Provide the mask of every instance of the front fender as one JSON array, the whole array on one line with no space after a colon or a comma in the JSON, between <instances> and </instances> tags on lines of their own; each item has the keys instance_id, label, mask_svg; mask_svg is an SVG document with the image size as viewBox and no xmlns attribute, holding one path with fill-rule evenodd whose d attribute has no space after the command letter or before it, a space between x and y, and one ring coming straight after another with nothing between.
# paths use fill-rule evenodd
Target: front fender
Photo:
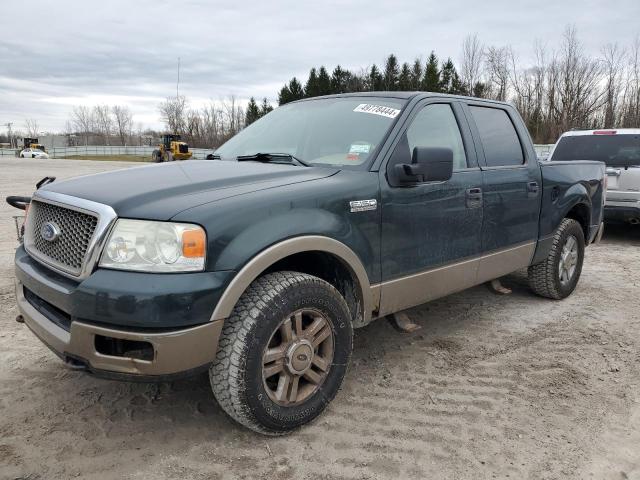
<instances>
[{"instance_id":1,"label":"front fender","mask_svg":"<svg viewBox=\"0 0 640 480\"><path fill-rule=\"evenodd\" d=\"M316 235L334 239L356 252L364 259L374 258L371 245L360 230L356 228L343 217L325 210L300 208L269 216L249 225L235 236L219 253L212 267L214 271L225 270L239 270L247 261L274 244L291 238L312 235Z\"/></svg>"},{"instance_id":2,"label":"front fender","mask_svg":"<svg viewBox=\"0 0 640 480\"><path fill-rule=\"evenodd\" d=\"M288 239L272 245L250 259L231 281L217 304L212 316L212 320L227 319L231 314L233 309L240 297L253 281L263 272L278 261L293 254L309 251L319 251L329 253L340 259L351 271L358 282L357 288L359 296L362 300L364 319L365 324L370 320L372 308L372 299L369 279L362 263L356 254L344 244L334 239L321 236L302 236Z\"/></svg>"}]
</instances>

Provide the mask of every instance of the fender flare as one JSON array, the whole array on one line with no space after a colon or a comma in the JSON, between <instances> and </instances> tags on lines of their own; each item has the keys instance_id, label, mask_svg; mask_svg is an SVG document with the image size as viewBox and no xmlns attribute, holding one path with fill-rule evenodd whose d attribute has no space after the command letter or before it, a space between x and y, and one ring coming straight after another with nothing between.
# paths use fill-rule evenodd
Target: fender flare
<instances>
[{"instance_id":1,"label":"fender flare","mask_svg":"<svg viewBox=\"0 0 640 480\"><path fill-rule=\"evenodd\" d=\"M288 239L273 245L260 252L245 264L228 285L217 304L211 316L211 321L222 320L229 317L241 296L255 279L263 272L278 261L291 255L298 253L312 251L318 251L332 254L342 261L351 271L358 283L356 287L362 301L364 324L371 320L372 303L370 283L365 268L357 255L346 245L329 237L317 236L302 236Z\"/></svg>"}]
</instances>

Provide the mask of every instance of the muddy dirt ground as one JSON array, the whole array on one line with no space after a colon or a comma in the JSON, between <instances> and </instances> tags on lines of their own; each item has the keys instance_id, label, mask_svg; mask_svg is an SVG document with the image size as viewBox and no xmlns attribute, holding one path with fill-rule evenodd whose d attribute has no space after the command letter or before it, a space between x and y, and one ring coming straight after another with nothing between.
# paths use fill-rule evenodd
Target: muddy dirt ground
<instances>
[{"instance_id":1,"label":"muddy dirt ground","mask_svg":"<svg viewBox=\"0 0 640 480\"><path fill-rule=\"evenodd\" d=\"M141 384L106 381L65 369L57 358L22 325L15 322L12 259L15 242L11 207L0 205L0 479L148 479L425 479L536 478L561 479L640 479L640 228L609 227L601 244L588 248L582 278L574 295L563 301L550 301L530 294L523 271L507 277L504 283L514 289L511 296L496 296L481 286L411 310L408 315L423 327L414 335L402 336L382 320L356 332L354 358L341 393L316 422L289 436L269 439L246 431L229 420L217 406L211 394L206 375L173 383ZM0 196L30 193L35 182L46 174L60 178L130 166L122 163L45 160L0 159Z\"/></svg>"}]
</instances>

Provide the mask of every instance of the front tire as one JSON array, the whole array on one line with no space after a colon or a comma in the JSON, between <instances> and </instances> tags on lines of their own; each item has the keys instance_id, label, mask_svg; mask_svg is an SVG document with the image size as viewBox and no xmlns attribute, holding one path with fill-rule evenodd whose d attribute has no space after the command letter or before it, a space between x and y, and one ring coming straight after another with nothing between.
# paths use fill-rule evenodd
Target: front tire
<instances>
[{"instance_id":1,"label":"front tire","mask_svg":"<svg viewBox=\"0 0 640 480\"><path fill-rule=\"evenodd\" d=\"M568 297L575 289L580 277L584 258L585 242L584 233L581 226L576 220L564 218L554 235L552 246L547 257L543 262L529 267L528 276L530 288L538 295L545 297L559 300Z\"/></svg>"},{"instance_id":2,"label":"front tire","mask_svg":"<svg viewBox=\"0 0 640 480\"><path fill-rule=\"evenodd\" d=\"M239 300L230 317L225 322L216 358L210 369L210 379L214 396L224 411L236 421L254 431L270 435L284 434L311 421L318 416L336 395L342 383L351 354L353 334L349 310L344 299L334 287L320 278L296 272L274 272L261 277L253 282Z\"/></svg>"}]
</instances>

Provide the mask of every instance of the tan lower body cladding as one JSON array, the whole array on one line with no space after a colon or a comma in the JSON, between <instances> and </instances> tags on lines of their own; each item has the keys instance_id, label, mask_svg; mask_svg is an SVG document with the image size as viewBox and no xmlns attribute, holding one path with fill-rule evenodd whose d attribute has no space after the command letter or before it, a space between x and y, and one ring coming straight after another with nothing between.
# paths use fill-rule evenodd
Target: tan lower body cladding
<instances>
[{"instance_id":1,"label":"tan lower body cladding","mask_svg":"<svg viewBox=\"0 0 640 480\"><path fill-rule=\"evenodd\" d=\"M534 241L476 257L471 258L404 277L384 282L371 286L372 297L376 298L380 294L380 308L378 313L379 317L407 309L450 294L455 293L526 267L530 264L536 245Z\"/></svg>"}]
</instances>

